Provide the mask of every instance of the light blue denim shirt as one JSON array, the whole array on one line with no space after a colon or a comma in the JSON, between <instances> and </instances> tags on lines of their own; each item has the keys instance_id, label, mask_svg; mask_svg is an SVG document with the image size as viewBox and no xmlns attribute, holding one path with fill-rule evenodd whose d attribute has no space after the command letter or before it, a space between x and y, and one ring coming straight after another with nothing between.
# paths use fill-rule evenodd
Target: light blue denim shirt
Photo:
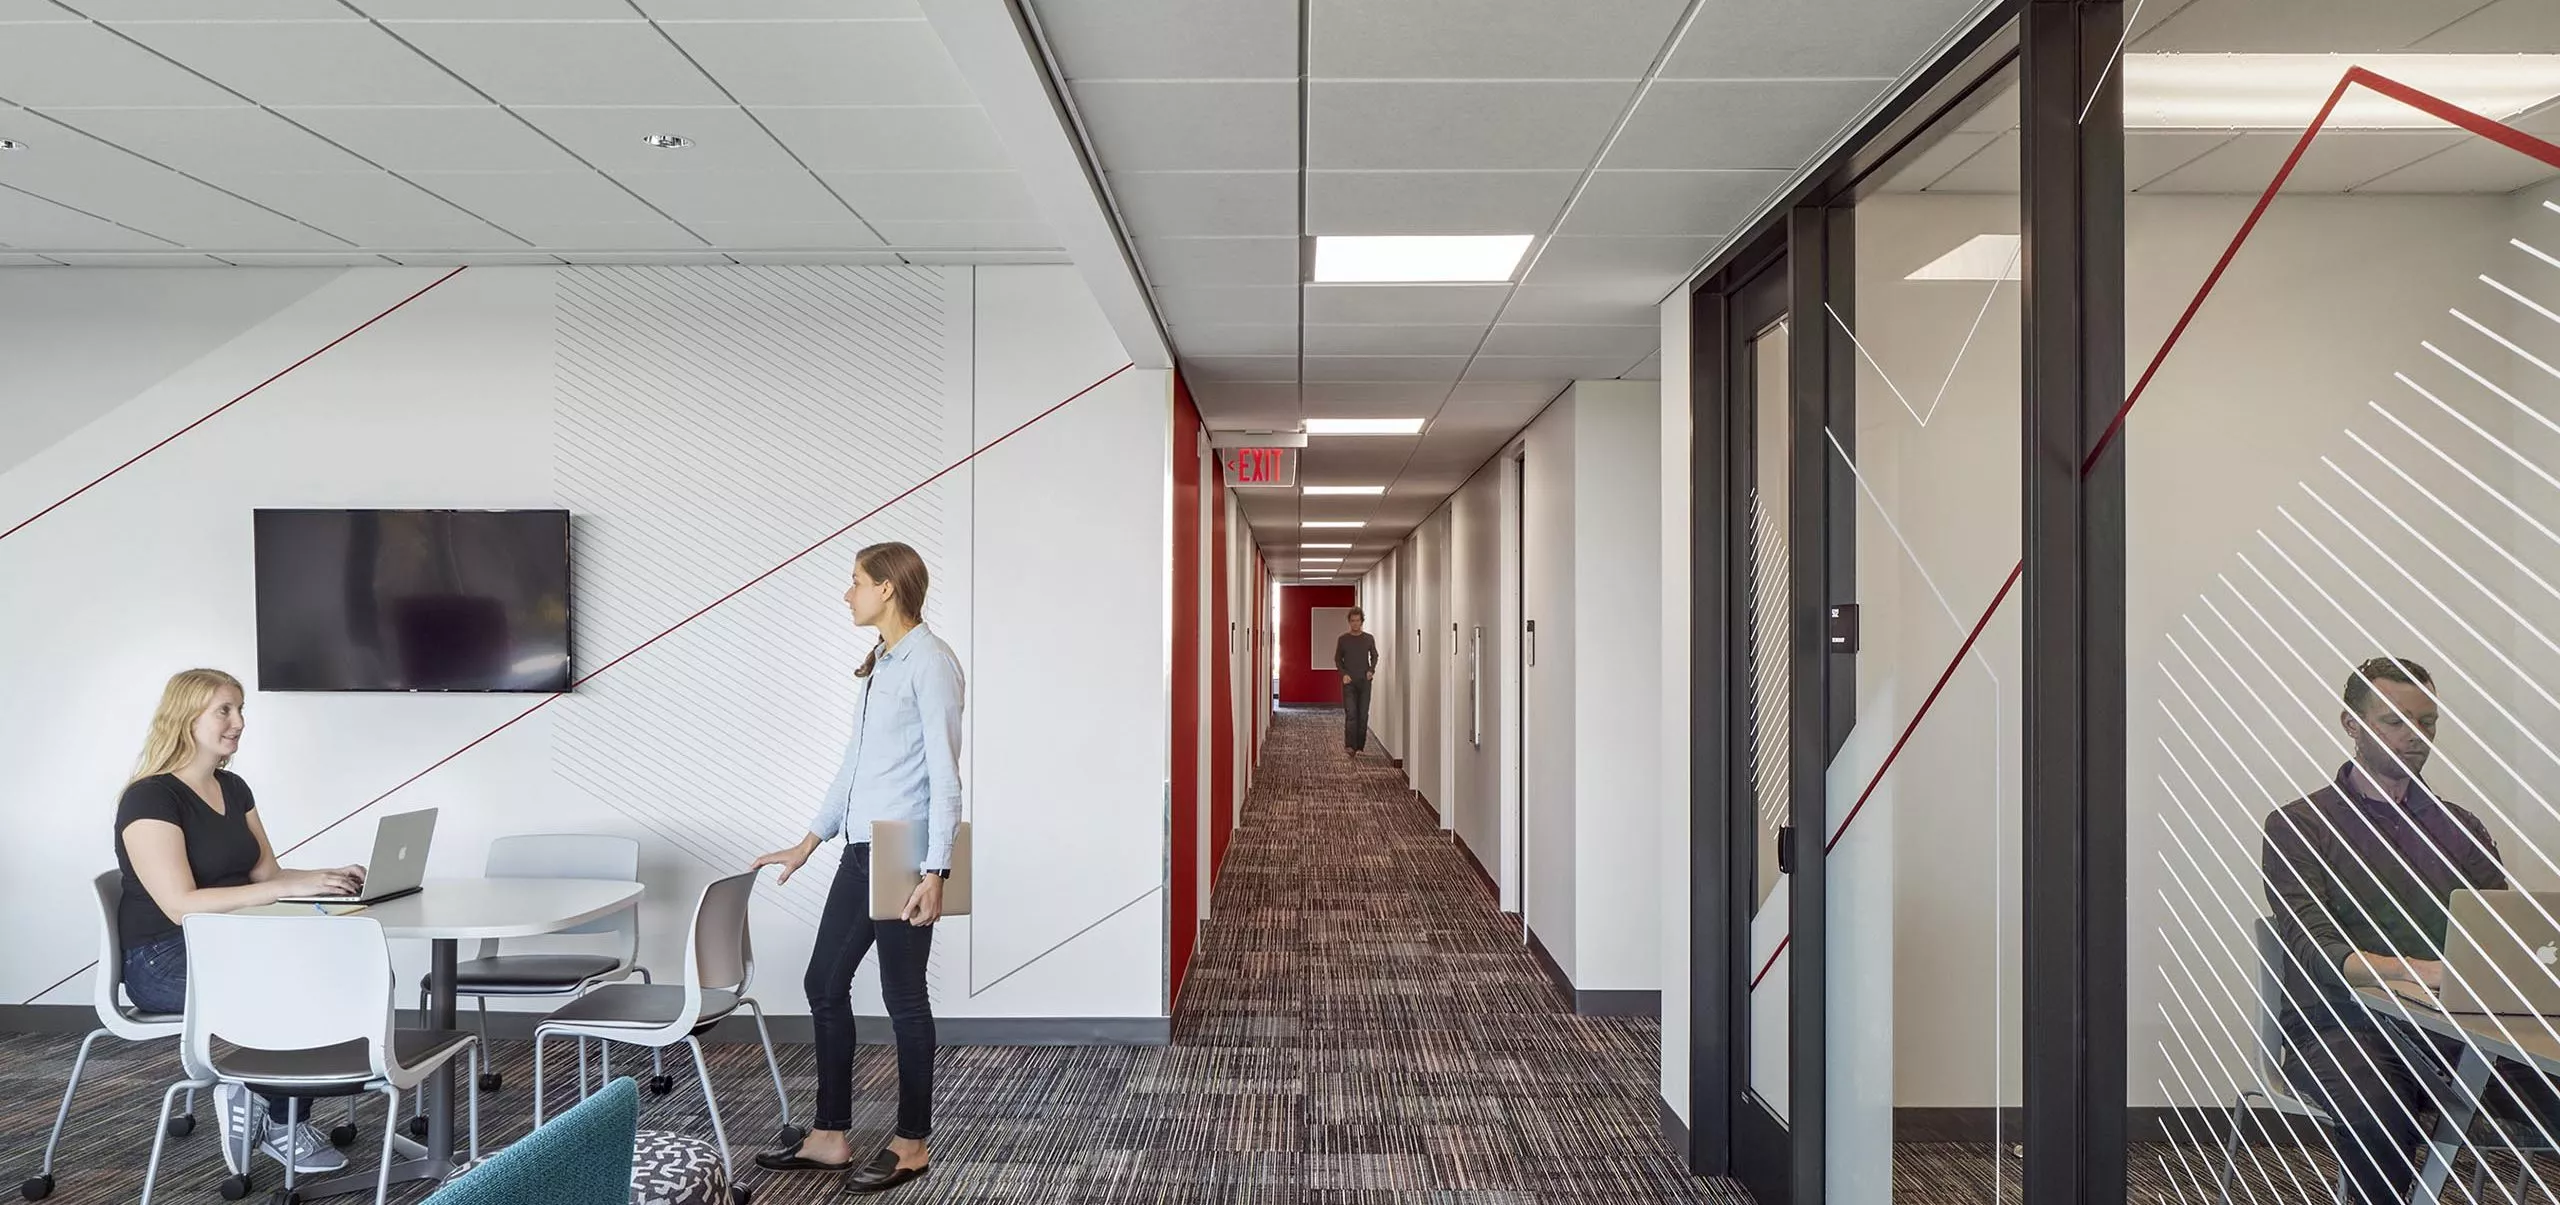
<instances>
[{"instance_id":1,"label":"light blue denim shirt","mask_svg":"<svg viewBox=\"0 0 2560 1205\"><path fill-rule=\"evenodd\" d=\"M809 828L822 841L842 834L855 843L867 842L874 820L929 821L924 870L949 869L952 845L961 814L962 790L959 771L965 686L961 667L949 646L921 624L890 648L884 649L861 689L862 700L843 760Z\"/></svg>"}]
</instances>

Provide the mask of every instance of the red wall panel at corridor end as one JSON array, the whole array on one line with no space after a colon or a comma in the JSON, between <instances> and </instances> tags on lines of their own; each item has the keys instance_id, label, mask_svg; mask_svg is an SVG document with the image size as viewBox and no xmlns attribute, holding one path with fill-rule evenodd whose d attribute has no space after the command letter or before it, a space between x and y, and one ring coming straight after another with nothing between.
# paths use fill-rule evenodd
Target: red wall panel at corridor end
<instances>
[{"instance_id":1,"label":"red wall panel at corridor end","mask_svg":"<svg viewBox=\"0 0 2560 1205\"><path fill-rule=\"evenodd\" d=\"M1356 588L1349 586L1317 586L1291 585L1280 589L1280 629L1277 648L1280 662L1279 700L1285 704L1339 704L1342 700L1342 684L1328 651L1320 664L1311 664L1312 653L1308 646L1312 631L1311 612L1317 608L1341 608L1356 605Z\"/></svg>"}]
</instances>

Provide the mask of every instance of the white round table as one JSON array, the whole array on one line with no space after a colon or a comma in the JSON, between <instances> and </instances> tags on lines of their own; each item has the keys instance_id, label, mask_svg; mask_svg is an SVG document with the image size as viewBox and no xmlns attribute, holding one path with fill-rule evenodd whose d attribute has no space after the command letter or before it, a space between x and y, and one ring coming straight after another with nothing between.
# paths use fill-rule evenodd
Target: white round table
<instances>
[{"instance_id":1,"label":"white round table","mask_svg":"<svg viewBox=\"0 0 2560 1205\"><path fill-rule=\"evenodd\" d=\"M640 882L613 880L452 878L426 880L418 893L375 904L354 913L379 922L387 938L431 941L427 1030L450 1031L457 1025L456 967L459 941L530 937L561 932L635 906L644 892ZM402 1136L394 1139L402 1159L390 1170L393 1182L443 1178L454 1165L454 1066L450 1062L425 1085L429 1127L423 1146ZM307 1181L297 1187L304 1199L373 1189L376 1171L350 1171L325 1181Z\"/></svg>"}]
</instances>

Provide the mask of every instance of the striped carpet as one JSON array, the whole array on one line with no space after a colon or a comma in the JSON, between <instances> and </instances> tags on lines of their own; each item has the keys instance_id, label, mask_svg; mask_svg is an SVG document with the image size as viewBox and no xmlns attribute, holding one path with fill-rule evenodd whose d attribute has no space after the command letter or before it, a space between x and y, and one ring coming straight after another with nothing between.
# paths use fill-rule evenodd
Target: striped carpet
<instances>
[{"instance_id":1,"label":"striped carpet","mask_svg":"<svg viewBox=\"0 0 2560 1205\"><path fill-rule=\"evenodd\" d=\"M938 1061L935 1172L890 1200L987 1202L1308 1202L1322 1205L1727 1202L1748 1200L1737 1189L1688 1177L1664 1149L1656 1128L1657 1035L1653 1021L1572 1016L1470 868L1375 750L1356 763L1342 757L1338 710L1288 710L1279 717L1232 849L1169 1048L945 1048ZM57 1166L56 1203L101 1205L136 1199L159 1090L175 1072L171 1044L135 1047L107 1040L92 1059ZM77 1038L0 1035L0 1154L8 1186L33 1171ZM713 1067L731 1136L743 1155L776 1124L770 1082L753 1046L715 1046ZM170 1144L156 1201L208 1201L222 1176L208 1105L196 1136ZM482 1102L489 1146L523 1134L529 1122L530 1044L498 1043L506 1089ZM857 1063L856 1138L876 1142L893 1120L894 1068L887 1048L865 1047ZM645 1127L710 1133L698 1096L689 1086L646 1102ZM749 1174L760 1203L834 1200L832 1177ZM812 1051L784 1047L784 1072L802 1109L812 1097ZM367 1166L380 1143L378 1104L350 1157ZM571 1062L555 1047L552 1073L566 1076ZM425 1186L410 1186L395 1201L422 1200Z\"/></svg>"}]
</instances>

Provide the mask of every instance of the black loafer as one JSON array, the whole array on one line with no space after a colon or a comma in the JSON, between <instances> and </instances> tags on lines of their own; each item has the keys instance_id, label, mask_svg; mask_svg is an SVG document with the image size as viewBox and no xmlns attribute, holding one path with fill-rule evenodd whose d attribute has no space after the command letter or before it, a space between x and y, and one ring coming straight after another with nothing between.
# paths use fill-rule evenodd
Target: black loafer
<instances>
[{"instance_id":1,"label":"black loafer","mask_svg":"<svg viewBox=\"0 0 2560 1205\"><path fill-rule=\"evenodd\" d=\"M758 1167L768 1171L787 1172L844 1172L853 1166L850 1161L842 1163L828 1163L804 1158L794 1150L762 1152L756 1155L754 1161Z\"/></svg>"},{"instance_id":2,"label":"black loafer","mask_svg":"<svg viewBox=\"0 0 2560 1205\"><path fill-rule=\"evenodd\" d=\"M896 1153L885 1149L876 1154L867 1164L847 1177L842 1184L842 1191L857 1194L874 1194L884 1192L925 1176L930 1167L900 1168Z\"/></svg>"}]
</instances>

